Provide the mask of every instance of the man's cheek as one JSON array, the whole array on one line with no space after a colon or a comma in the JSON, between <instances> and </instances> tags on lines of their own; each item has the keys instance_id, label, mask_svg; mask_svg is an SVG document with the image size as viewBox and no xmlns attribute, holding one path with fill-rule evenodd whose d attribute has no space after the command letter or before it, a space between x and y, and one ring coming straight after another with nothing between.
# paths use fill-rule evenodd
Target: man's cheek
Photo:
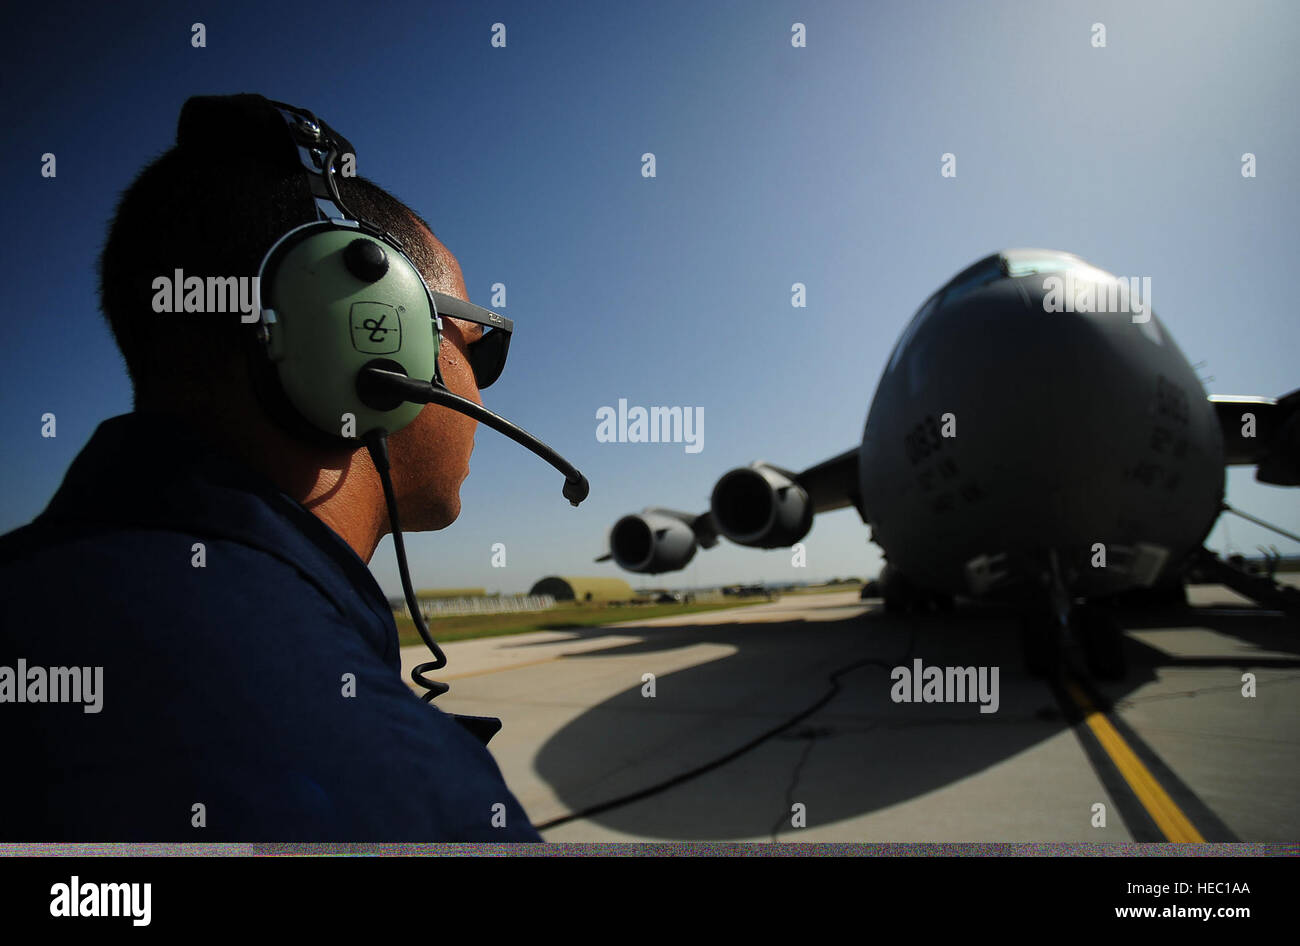
<instances>
[{"instance_id":1,"label":"man's cheek","mask_svg":"<svg viewBox=\"0 0 1300 946\"><path fill-rule=\"evenodd\" d=\"M457 349L452 344L444 344L441 348L439 355L439 366L443 377L449 387L458 392L462 388L468 365Z\"/></svg>"}]
</instances>

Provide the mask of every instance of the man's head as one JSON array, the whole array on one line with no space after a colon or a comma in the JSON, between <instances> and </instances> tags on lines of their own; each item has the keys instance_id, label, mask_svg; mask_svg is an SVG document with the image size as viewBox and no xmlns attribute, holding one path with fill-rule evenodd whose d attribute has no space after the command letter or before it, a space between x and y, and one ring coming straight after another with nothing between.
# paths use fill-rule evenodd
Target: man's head
<instances>
[{"instance_id":1,"label":"man's head","mask_svg":"<svg viewBox=\"0 0 1300 946\"><path fill-rule=\"evenodd\" d=\"M100 301L132 380L137 410L167 414L212 436L308 501L324 478L332 488L353 473L370 471L365 451L321 447L289 433L253 381L254 327L241 322L240 313L154 312L154 279L182 270L186 276L254 277L267 250L283 233L314 218L309 187L301 168L284 158L288 132L271 122L225 142L187 139L184 126L195 121L192 99L182 116L180 142L145 168L122 196L100 259ZM394 485L406 529L437 529L451 523L459 512L458 486L467 474L475 423L459 414L429 405L410 425L390 437ZM354 214L397 237L431 289L465 300L467 295L458 262L417 214L373 183L361 177L336 177L342 198ZM465 346L480 336L480 326L445 318L439 365L447 388L477 402L478 390L465 356Z\"/></svg>"}]
</instances>

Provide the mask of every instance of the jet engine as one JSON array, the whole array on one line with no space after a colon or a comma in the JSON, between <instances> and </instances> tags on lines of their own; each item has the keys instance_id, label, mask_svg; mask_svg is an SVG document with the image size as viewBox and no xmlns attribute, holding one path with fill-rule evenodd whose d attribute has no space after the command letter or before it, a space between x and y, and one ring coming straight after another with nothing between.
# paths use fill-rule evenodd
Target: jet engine
<instances>
[{"instance_id":1,"label":"jet engine","mask_svg":"<svg viewBox=\"0 0 1300 946\"><path fill-rule=\"evenodd\" d=\"M763 463L756 463L749 467L737 468L723 475L714 487L711 499L711 515L718 532L739 545L762 548L773 548L789 546L803 538L810 531L813 515L813 506L804 488L794 481L794 474Z\"/></svg>"},{"instance_id":2,"label":"jet engine","mask_svg":"<svg viewBox=\"0 0 1300 946\"><path fill-rule=\"evenodd\" d=\"M690 524L682 519L656 511L648 510L642 513L626 515L615 524L609 538L610 553L621 568L636 573L658 574L682 569L693 559L697 548L697 537Z\"/></svg>"}]
</instances>

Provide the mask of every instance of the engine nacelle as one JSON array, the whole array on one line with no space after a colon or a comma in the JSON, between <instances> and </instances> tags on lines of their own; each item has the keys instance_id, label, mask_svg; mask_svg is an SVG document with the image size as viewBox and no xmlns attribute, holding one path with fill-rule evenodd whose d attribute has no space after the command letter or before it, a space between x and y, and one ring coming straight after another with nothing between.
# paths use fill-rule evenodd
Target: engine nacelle
<instances>
[{"instance_id":1,"label":"engine nacelle","mask_svg":"<svg viewBox=\"0 0 1300 946\"><path fill-rule=\"evenodd\" d=\"M735 469L725 474L715 485L711 500L711 515L718 532L737 544L761 548L773 548L789 546L803 538L810 531L814 510L806 491L781 470L761 463L747 467Z\"/></svg>"},{"instance_id":2,"label":"engine nacelle","mask_svg":"<svg viewBox=\"0 0 1300 946\"><path fill-rule=\"evenodd\" d=\"M693 559L697 548L697 538L691 526L681 519L648 510L642 513L624 516L614 525L609 538L610 553L621 568L636 573L658 574L682 569Z\"/></svg>"}]
</instances>

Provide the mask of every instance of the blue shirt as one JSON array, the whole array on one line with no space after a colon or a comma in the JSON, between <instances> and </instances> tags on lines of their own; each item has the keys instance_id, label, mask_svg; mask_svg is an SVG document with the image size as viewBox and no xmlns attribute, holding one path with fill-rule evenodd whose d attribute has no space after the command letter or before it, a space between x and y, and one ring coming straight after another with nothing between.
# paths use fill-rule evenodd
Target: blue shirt
<instances>
[{"instance_id":1,"label":"blue shirt","mask_svg":"<svg viewBox=\"0 0 1300 946\"><path fill-rule=\"evenodd\" d=\"M44 514L0 539L0 750L6 759L0 783L0 838L11 840L290 841L540 841L484 745L449 715L420 700L400 678L398 634L388 602L365 564L335 532L261 476L218 454L185 430L181 420L134 413L105 421L73 463ZM47 701L52 668L103 668L98 713L87 702L17 702L13 687L4 692L4 667L15 682L20 659L28 669L25 696L40 697L33 680L44 675ZM64 695L75 695L65 675Z\"/></svg>"}]
</instances>

